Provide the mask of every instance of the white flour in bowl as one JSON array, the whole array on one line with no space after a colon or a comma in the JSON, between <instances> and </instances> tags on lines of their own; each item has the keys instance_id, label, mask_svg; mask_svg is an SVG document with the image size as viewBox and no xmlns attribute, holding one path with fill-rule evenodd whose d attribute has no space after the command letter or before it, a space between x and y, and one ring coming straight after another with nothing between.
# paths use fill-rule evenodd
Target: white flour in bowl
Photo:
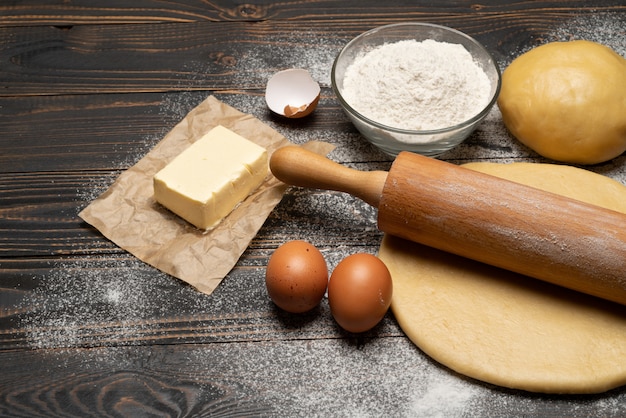
<instances>
[{"instance_id":1,"label":"white flour in bowl","mask_svg":"<svg viewBox=\"0 0 626 418\"><path fill-rule=\"evenodd\" d=\"M420 41L406 40L393 43L384 44L360 56L347 68L344 76L342 93L346 101L357 111L366 117L387 126L410 130L431 130L444 128L458 124L476 115L488 104L490 97L490 80L463 45L431 40Z\"/></svg>"}]
</instances>

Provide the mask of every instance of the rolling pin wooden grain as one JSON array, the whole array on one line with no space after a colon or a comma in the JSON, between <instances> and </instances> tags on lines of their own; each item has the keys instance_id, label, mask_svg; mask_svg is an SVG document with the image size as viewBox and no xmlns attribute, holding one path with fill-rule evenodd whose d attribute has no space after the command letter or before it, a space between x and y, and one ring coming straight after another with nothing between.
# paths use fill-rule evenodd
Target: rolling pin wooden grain
<instances>
[{"instance_id":1,"label":"rolling pin wooden grain","mask_svg":"<svg viewBox=\"0 0 626 418\"><path fill-rule=\"evenodd\" d=\"M297 146L287 146L274 152L270 160L270 168L275 177L289 185L346 192L378 208L378 228L384 232L448 252L618 303L626 305L626 215L551 193L478 172L439 160L407 152L400 153L388 171L355 171Z\"/></svg>"}]
</instances>

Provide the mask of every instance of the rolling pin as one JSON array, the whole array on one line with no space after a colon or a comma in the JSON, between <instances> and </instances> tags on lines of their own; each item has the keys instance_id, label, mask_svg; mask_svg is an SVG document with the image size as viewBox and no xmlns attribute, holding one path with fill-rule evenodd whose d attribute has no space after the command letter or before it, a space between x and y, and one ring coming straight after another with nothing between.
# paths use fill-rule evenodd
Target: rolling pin
<instances>
[{"instance_id":1,"label":"rolling pin","mask_svg":"<svg viewBox=\"0 0 626 418\"><path fill-rule=\"evenodd\" d=\"M604 299L626 305L626 215L610 210L468 169L436 159L402 151L396 158L389 171L361 171L348 168L319 155L296 146L286 146L275 151L270 159L270 168L275 177L288 185L346 192L365 201L378 209L378 228L383 232L451 253Z\"/></svg>"}]
</instances>

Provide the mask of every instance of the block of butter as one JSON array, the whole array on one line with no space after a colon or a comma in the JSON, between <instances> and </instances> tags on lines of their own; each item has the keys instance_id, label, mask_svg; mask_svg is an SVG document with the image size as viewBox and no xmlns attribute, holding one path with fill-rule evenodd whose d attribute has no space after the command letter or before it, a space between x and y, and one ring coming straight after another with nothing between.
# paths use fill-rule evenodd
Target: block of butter
<instances>
[{"instance_id":1,"label":"block of butter","mask_svg":"<svg viewBox=\"0 0 626 418\"><path fill-rule=\"evenodd\" d=\"M166 208L200 229L208 229L215 226L252 192L258 188L268 174L268 155L266 149L220 125L214 128L186 149L153 177L155 200Z\"/></svg>"}]
</instances>

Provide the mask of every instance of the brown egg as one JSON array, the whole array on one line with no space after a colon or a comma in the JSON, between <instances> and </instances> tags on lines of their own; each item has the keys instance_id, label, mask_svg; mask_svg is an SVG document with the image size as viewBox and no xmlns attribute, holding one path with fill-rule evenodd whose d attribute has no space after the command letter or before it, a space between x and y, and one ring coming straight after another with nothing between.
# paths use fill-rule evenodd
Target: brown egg
<instances>
[{"instance_id":1,"label":"brown egg","mask_svg":"<svg viewBox=\"0 0 626 418\"><path fill-rule=\"evenodd\" d=\"M376 256L364 253L359 253L348 256L338 264L331 275L328 287L328 299L332 315L338 324L347 331L357 333L367 331L379 323L386 313L391 303L393 285L390 273L385 264Z\"/></svg>"},{"instance_id":2,"label":"brown egg","mask_svg":"<svg viewBox=\"0 0 626 418\"><path fill-rule=\"evenodd\" d=\"M272 255L269 260L266 271L266 286L269 296L276 305L286 311L294 313L300 313L308 311L317 306L325 294L328 283L328 270L326 262L322 254L315 246L303 241L290 241L279 247Z\"/></svg>"}]
</instances>

